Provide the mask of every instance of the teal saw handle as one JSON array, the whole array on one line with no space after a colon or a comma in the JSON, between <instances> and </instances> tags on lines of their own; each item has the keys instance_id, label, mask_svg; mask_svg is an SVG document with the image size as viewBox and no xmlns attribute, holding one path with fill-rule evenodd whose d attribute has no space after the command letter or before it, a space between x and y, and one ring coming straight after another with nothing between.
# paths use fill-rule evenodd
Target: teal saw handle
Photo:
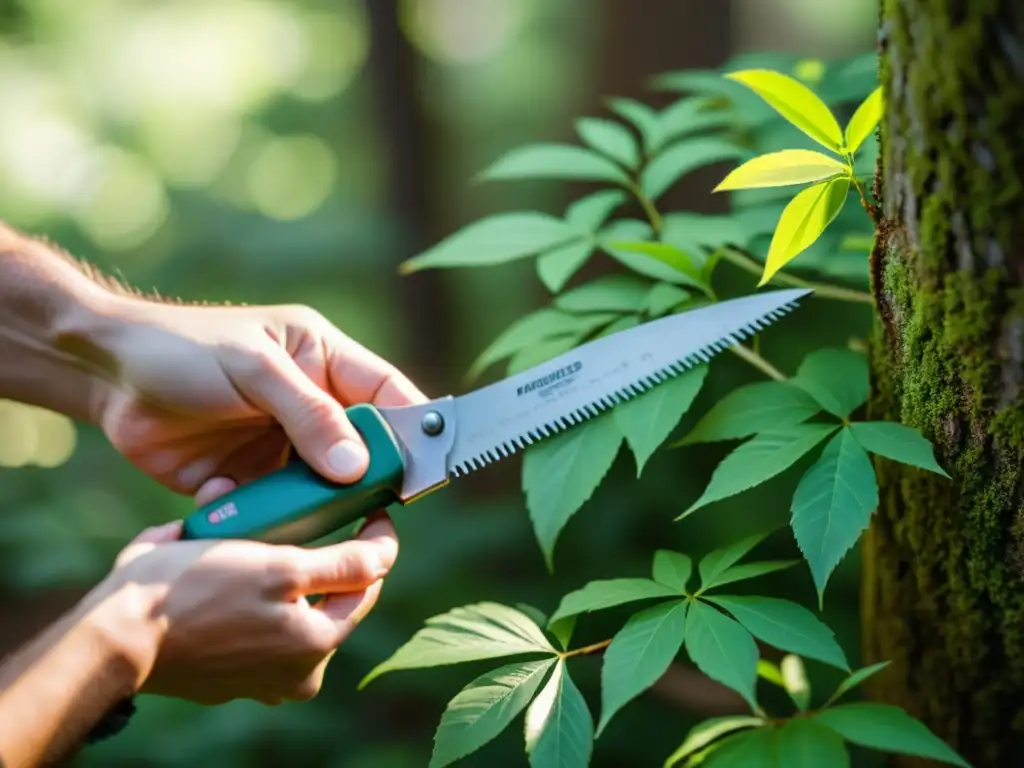
<instances>
[{"instance_id":1,"label":"teal saw handle","mask_svg":"<svg viewBox=\"0 0 1024 768\"><path fill-rule=\"evenodd\" d=\"M398 500L405 468L402 450L391 429L374 406L362 404L346 409L348 417L364 439L370 454L369 468L361 480L353 485L340 485L324 478L298 457L293 458L286 466L256 481L238 488L188 516L184 522L183 539L248 539L277 544L303 544L322 537Z\"/></svg>"}]
</instances>

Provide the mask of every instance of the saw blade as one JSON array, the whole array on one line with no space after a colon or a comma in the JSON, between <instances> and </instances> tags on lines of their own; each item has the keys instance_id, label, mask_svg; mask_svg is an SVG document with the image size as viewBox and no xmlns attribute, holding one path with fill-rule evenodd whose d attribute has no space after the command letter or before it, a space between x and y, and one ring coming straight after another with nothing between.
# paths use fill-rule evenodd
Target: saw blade
<instances>
[{"instance_id":1,"label":"saw blade","mask_svg":"<svg viewBox=\"0 0 1024 768\"><path fill-rule=\"evenodd\" d=\"M727 349L788 313L811 289L792 289L766 292L714 304L656 320L588 342L528 370L455 398L456 433L448 464L449 476L459 477L509 455L537 441L563 431L639 395Z\"/></svg>"}]
</instances>

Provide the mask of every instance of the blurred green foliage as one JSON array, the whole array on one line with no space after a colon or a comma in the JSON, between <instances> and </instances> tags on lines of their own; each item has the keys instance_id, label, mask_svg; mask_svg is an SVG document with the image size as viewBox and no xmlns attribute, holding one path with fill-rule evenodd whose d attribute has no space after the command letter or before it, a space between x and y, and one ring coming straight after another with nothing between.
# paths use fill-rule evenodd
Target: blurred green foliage
<instances>
[{"instance_id":1,"label":"blurred green foliage","mask_svg":"<svg viewBox=\"0 0 1024 768\"><path fill-rule=\"evenodd\" d=\"M314 306L354 337L400 365L416 346L429 343L432 363L421 372L456 393L472 360L505 324L534 306L541 291L529 265L443 275L447 339L416 338L404 297L424 283L415 275L399 286L395 267L418 248L485 212L524 207L560 214L565 199L556 185L527 185L483 195L467 179L512 144L563 133L576 116L572 95L589 84L601 55L597 32L603 12L584 0L407 0L398 3L401 31L418 62L410 95L372 79L372 15L359 0L179 0L171 4L124 0L0 0L0 218L50 239L141 287L193 299L258 303L300 302ZM547 574L526 515L514 461L394 513L404 549L376 610L338 653L316 701L268 709L245 701L213 709L147 697L124 735L80 754L76 766L327 766L400 768L425 766L444 704L479 670L433 670L384 679L357 695L359 678L411 636L427 617L473 601L528 602L550 613L562 595L595 578L648 574L651 550L669 546L698 554L765 525L784 523L799 465L759 490L755 512L746 496L724 501L697 525L679 526L671 521L700 491L727 449L707 446L698 451L656 453L638 484L632 458L622 453L596 496L565 530L554 575ZM185 514L192 506L133 470L93 429L81 428L73 445L65 425L47 415L33 428L0 406L0 529L0 592L10 607L59 587L86 587L102 576L118 549L143 526ZM698 718L662 696L646 695L621 712L604 732L594 766L658 765ZM394 169L379 101L411 97L437 142L428 147L433 232L421 232L395 204L397 183L422 169ZM864 325L858 308L817 304L803 308L800 345L769 329L760 350L782 370L793 373L805 350L857 333ZM834 574L824 615L852 662L858 658L857 558L851 555ZM755 378L739 360L716 364L682 427L686 430L723 393ZM521 735L513 728L463 765L522 766ZM809 578L800 570L773 574L758 588L811 605L816 600ZM826 66L821 87L834 86L830 103L851 101L864 91ZM781 123L778 135L763 132L759 151L804 145L802 137ZM586 696L598 690L599 660L582 660L573 674ZM612 612L587 623L595 641L611 636L626 614ZM733 60L793 71L804 57L780 54ZM849 62L849 77L874 77L872 56ZM778 199L750 196L768 219ZM792 547L777 541L762 556L789 557ZM722 290L746 290L750 280L738 274ZM843 277L863 281L857 258Z\"/></svg>"}]
</instances>

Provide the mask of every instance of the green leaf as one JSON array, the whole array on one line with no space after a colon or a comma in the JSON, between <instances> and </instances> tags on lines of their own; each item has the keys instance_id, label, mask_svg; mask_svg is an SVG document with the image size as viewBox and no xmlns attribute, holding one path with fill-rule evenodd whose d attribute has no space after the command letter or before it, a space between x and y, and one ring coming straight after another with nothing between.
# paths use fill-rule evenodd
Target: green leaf
<instances>
[{"instance_id":1,"label":"green leaf","mask_svg":"<svg viewBox=\"0 0 1024 768\"><path fill-rule=\"evenodd\" d=\"M636 127L642 138L645 146L649 148L657 141L660 130L660 117L656 111L644 103L628 98L615 97L607 100L606 103L611 110L625 119Z\"/></svg>"},{"instance_id":2,"label":"green leaf","mask_svg":"<svg viewBox=\"0 0 1024 768\"><path fill-rule=\"evenodd\" d=\"M785 689L799 711L806 712L810 706L811 688L802 659L798 655L788 654L782 658L780 667Z\"/></svg>"},{"instance_id":3,"label":"green leaf","mask_svg":"<svg viewBox=\"0 0 1024 768\"><path fill-rule=\"evenodd\" d=\"M830 574L868 526L872 514L878 504L877 480L870 459L847 428L843 428L826 446L816 463L810 467L798 484L791 506L792 515L791 526L798 545L809 564L821 602Z\"/></svg>"},{"instance_id":4,"label":"green leaf","mask_svg":"<svg viewBox=\"0 0 1024 768\"><path fill-rule=\"evenodd\" d=\"M778 731L777 744L778 765L788 768L849 768L850 763L849 755L842 739L827 728L807 718L795 718L788 720Z\"/></svg>"},{"instance_id":5,"label":"green leaf","mask_svg":"<svg viewBox=\"0 0 1024 768\"><path fill-rule=\"evenodd\" d=\"M640 319L635 315L626 315L620 317L601 331L600 333L596 334L594 338L598 338L620 332L635 327L640 324Z\"/></svg>"},{"instance_id":6,"label":"green leaf","mask_svg":"<svg viewBox=\"0 0 1024 768\"><path fill-rule=\"evenodd\" d=\"M498 736L527 705L533 697L547 673L556 662L555 657L543 660L510 664L489 672L473 680L448 704L437 730L430 768L443 768L474 752Z\"/></svg>"},{"instance_id":7,"label":"green leaf","mask_svg":"<svg viewBox=\"0 0 1024 768\"><path fill-rule=\"evenodd\" d=\"M703 591L719 584L719 579L722 574L763 541L774 531L774 529L753 534L732 543L715 549L708 553L700 560L698 568L701 579L701 590Z\"/></svg>"},{"instance_id":8,"label":"green leaf","mask_svg":"<svg viewBox=\"0 0 1024 768\"><path fill-rule=\"evenodd\" d=\"M635 168L639 163L639 149L636 141L628 129L616 122L610 120L594 118L582 118L576 121L577 132L584 143L628 168Z\"/></svg>"},{"instance_id":9,"label":"green leaf","mask_svg":"<svg viewBox=\"0 0 1024 768\"><path fill-rule=\"evenodd\" d=\"M485 602L457 608L426 620L426 626L421 629L390 658L373 669L359 684L360 689L384 673L396 670L432 667L527 653L555 654L555 650L543 633L529 617L507 606L489 602Z\"/></svg>"},{"instance_id":10,"label":"green leaf","mask_svg":"<svg viewBox=\"0 0 1024 768\"><path fill-rule=\"evenodd\" d=\"M473 223L454 233L423 253L403 263L400 268L402 275L429 268L474 267L490 266L533 255L577 239L581 236L565 221L543 213L526 211L497 214Z\"/></svg>"},{"instance_id":11,"label":"green leaf","mask_svg":"<svg viewBox=\"0 0 1024 768\"><path fill-rule=\"evenodd\" d=\"M626 192L613 189L594 192L574 202L567 207L564 219L571 225L583 233L594 234L605 222L614 210L625 202L627 198Z\"/></svg>"},{"instance_id":12,"label":"green leaf","mask_svg":"<svg viewBox=\"0 0 1024 768\"><path fill-rule=\"evenodd\" d=\"M728 568L715 578L711 588L718 588L724 585L754 578L770 573L792 567L803 561L802 560L793 560L765 561L738 565Z\"/></svg>"},{"instance_id":13,"label":"green leaf","mask_svg":"<svg viewBox=\"0 0 1024 768\"><path fill-rule=\"evenodd\" d=\"M544 285L553 293L559 292L572 277L586 262L594 250L594 243L588 239L580 242L573 242L557 248L540 255L535 262L537 273Z\"/></svg>"},{"instance_id":14,"label":"green leaf","mask_svg":"<svg viewBox=\"0 0 1024 768\"><path fill-rule=\"evenodd\" d=\"M570 645L571 639L579 616L573 615L550 623L549 630L556 638L564 650L568 650Z\"/></svg>"},{"instance_id":15,"label":"green leaf","mask_svg":"<svg viewBox=\"0 0 1024 768\"><path fill-rule=\"evenodd\" d=\"M808 187L796 195L784 208L770 243L764 272L758 286L766 285L776 273L815 242L839 213L845 204L850 186L849 178L838 177Z\"/></svg>"},{"instance_id":16,"label":"green leaf","mask_svg":"<svg viewBox=\"0 0 1024 768\"><path fill-rule=\"evenodd\" d=\"M729 125L731 114L726 110L712 108L710 99L703 97L690 97L678 101L661 111L658 117L658 126L648 149L653 155L668 143L685 135L692 134L711 128L717 128Z\"/></svg>"},{"instance_id":17,"label":"green leaf","mask_svg":"<svg viewBox=\"0 0 1024 768\"><path fill-rule=\"evenodd\" d=\"M725 74L728 79L741 83L755 92L788 121L815 141L833 151L841 154L843 142L842 131L835 117L824 102L806 86L794 79L781 73L763 69L753 69Z\"/></svg>"},{"instance_id":18,"label":"green leaf","mask_svg":"<svg viewBox=\"0 0 1024 768\"><path fill-rule=\"evenodd\" d=\"M848 741L863 747L901 754L918 756L968 768L968 763L936 736L922 723L899 708L891 705L868 703L855 703L836 706L819 712L813 717L815 721L828 727Z\"/></svg>"},{"instance_id":19,"label":"green leaf","mask_svg":"<svg viewBox=\"0 0 1024 768\"><path fill-rule=\"evenodd\" d=\"M867 400L869 392L869 377L867 360L864 355L845 348L824 348L816 350L805 357L791 382L811 395L824 409L840 418L846 418Z\"/></svg>"},{"instance_id":20,"label":"green leaf","mask_svg":"<svg viewBox=\"0 0 1024 768\"><path fill-rule=\"evenodd\" d=\"M709 485L700 498L676 520L684 518L703 506L735 495L754 487L782 473L837 429L836 425L822 424L797 424L786 428L763 432L736 448L720 463L713 474Z\"/></svg>"},{"instance_id":21,"label":"green leaf","mask_svg":"<svg viewBox=\"0 0 1024 768\"><path fill-rule=\"evenodd\" d=\"M546 308L525 316L517 320L507 328L480 354L471 367L468 376L473 380L493 364L539 342L555 337L568 337L574 343L597 328L614 320L617 315L608 313L602 315L581 317L561 311Z\"/></svg>"},{"instance_id":22,"label":"green leaf","mask_svg":"<svg viewBox=\"0 0 1024 768\"><path fill-rule=\"evenodd\" d=\"M709 768L783 768L777 760L778 738L777 729L771 726L764 726L759 728L738 733L727 737L721 742L712 745L713 751L709 760L702 764Z\"/></svg>"},{"instance_id":23,"label":"green leaf","mask_svg":"<svg viewBox=\"0 0 1024 768\"><path fill-rule=\"evenodd\" d=\"M635 614L613 638L605 653L602 668L602 709L597 731L598 737L612 718L622 707L656 682L663 676L682 646L686 627L687 600L683 599L662 603Z\"/></svg>"},{"instance_id":24,"label":"green leaf","mask_svg":"<svg viewBox=\"0 0 1024 768\"><path fill-rule=\"evenodd\" d=\"M654 242L614 241L608 245L620 251L640 254L651 257L690 279L682 282L704 289L706 287L700 269L696 264L691 256L671 244Z\"/></svg>"},{"instance_id":25,"label":"green leaf","mask_svg":"<svg viewBox=\"0 0 1024 768\"><path fill-rule=\"evenodd\" d=\"M739 623L703 602L696 600L691 604L687 617L685 637L686 650L693 663L707 676L740 693L752 708L756 708L755 689L757 673L758 650L752 637Z\"/></svg>"},{"instance_id":26,"label":"green leaf","mask_svg":"<svg viewBox=\"0 0 1024 768\"><path fill-rule=\"evenodd\" d=\"M845 132L845 150L850 154L854 154L863 142L875 129L883 114L884 104L882 87L878 86L859 106L848 123Z\"/></svg>"},{"instance_id":27,"label":"green leaf","mask_svg":"<svg viewBox=\"0 0 1024 768\"><path fill-rule=\"evenodd\" d=\"M720 400L700 419L691 432L676 444L681 445L728 440L745 437L767 430L775 430L801 423L820 412L821 408L805 391L786 382L770 381L756 383L736 388Z\"/></svg>"},{"instance_id":28,"label":"green leaf","mask_svg":"<svg viewBox=\"0 0 1024 768\"><path fill-rule=\"evenodd\" d=\"M601 610L637 601L658 598L673 598L679 596L678 590L651 580L638 578L621 578L591 581L582 588L564 596L556 610L552 615L549 626L561 619L573 615Z\"/></svg>"},{"instance_id":29,"label":"green leaf","mask_svg":"<svg viewBox=\"0 0 1024 768\"><path fill-rule=\"evenodd\" d=\"M762 155L752 159L730 172L713 191L776 187L815 182L845 174L850 175L853 171L848 165L819 152L801 149L789 149Z\"/></svg>"},{"instance_id":30,"label":"green leaf","mask_svg":"<svg viewBox=\"0 0 1024 768\"><path fill-rule=\"evenodd\" d=\"M629 242L631 248L636 248L643 239L651 235L651 227L642 221L626 219L613 222L597 238L602 250L628 268L637 273L664 282L693 286L705 291L706 287L687 274L649 255L616 247L614 243Z\"/></svg>"},{"instance_id":31,"label":"green leaf","mask_svg":"<svg viewBox=\"0 0 1024 768\"><path fill-rule=\"evenodd\" d=\"M827 707L844 695L858 686L867 679L890 665L891 661L884 661L855 671L842 681L835 691L823 707Z\"/></svg>"},{"instance_id":32,"label":"green leaf","mask_svg":"<svg viewBox=\"0 0 1024 768\"><path fill-rule=\"evenodd\" d=\"M555 300L555 306L564 311L579 313L598 312L631 313L639 311L649 291L649 283L629 275L614 274L599 277L583 285L564 293Z\"/></svg>"},{"instance_id":33,"label":"green leaf","mask_svg":"<svg viewBox=\"0 0 1024 768\"><path fill-rule=\"evenodd\" d=\"M759 659L757 669L758 677L767 681L781 688L785 688L785 682L778 666L767 660L763 659Z\"/></svg>"},{"instance_id":34,"label":"green leaf","mask_svg":"<svg viewBox=\"0 0 1024 768\"><path fill-rule=\"evenodd\" d=\"M514 608L528 617L539 627L545 627L548 623L548 618L542 611L534 606L524 603L516 603Z\"/></svg>"},{"instance_id":35,"label":"green leaf","mask_svg":"<svg viewBox=\"0 0 1024 768\"><path fill-rule=\"evenodd\" d=\"M559 434L550 437L528 448L524 456L522 476L527 505L537 538L549 569L553 569L553 552L559 533L575 512L588 501L614 462L622 441L622 436L616 422L606 414L602 414Z\"/></svg>"},{"instance_id":36,"label":"green leaf","mask_svg":"<svg viewBox=\"0 0 1024 768\"><path fill-rule=\"evenodd\" d=\"M497 160L480 174L478 179L482 181L531 179L558 179L628 183L629 178L626 172L614 162L595 152L575 145L555 143L538 143L511 150Z\"/></svg>"},{"instance_id":37,"label":"green leaf","mask_svg":"<svg viewBox=\"0 0 1024 768\"><path fill-rule=\"evenodd\" d=\"M701 167L724 161L741 159L748 153L736 145L718 137L697 137L681 140L665 149L652 159L641 173L640 184L643 194L653 202L669 189L684 175Z\"/></svg>"},{"instance_id":38,"label":"green leaf","mask_svg":"<svg viewBox=\"0 0 1024 768\"><path fill-rule=\"evenodd\" d=\"M681 593L686 591L688 581L692 573L693 565L692 559L687 555L669 550L659 549L654 554L652 570L652 574L654 581L676 590Z\"/></svg>"},{"instance_id":39,"label":"green leaf","mask_svg":"<svg viewBox=\"0 0 1024 768\"><path fill-rule=\"evenodd\" d=\"M848 427L859 444L869 452L899 462L934 472L948 478L949 476L936 461L932 444L918 431L894 422L873 421L852 423Z\"/></svg>"},{"instance_id":40,"label":"green leaf","mask_svg":"<svg viewBox=\"0 0 1024 768\"><path fill-rule=\"evenodd\" d=\"M547 683L527 710L525 721L525 735L526 749L532 768L588 768L593 748L594 728L593 720L582 695L569 675L564 661L560 659Z\"/></svg>"},{"instance_id":41,"label":"green leaf","mask_svg":"<svg viewBox=\"0 0 1024 768\"><path fill-rule=\"evenodd\" d=\"M698 394L706 377L708 366L703 364L686 371L615 407L612 413L635 457L639 478L647 461L675 428Z\"/></svg>"},{"instance_id":42,"label":"green leaf","mask_svg":"<svg viewBox=\"0 0 1024 768\"><path fill-rule=\"evenodd\" d=\"M780 650L787 651L824 662L848 672L849 666L842 649L836 641L833 632L812 613L802 606L790 601L771 597L737 596L706 596L706 600L726 610L755 637Z\"/></svg>"},{"instance_id":43,"label":"green leaf","mask_svg":"<svg viewBox=\"0 0 1024 768\"><path fill-rule=\"evenodd\" d=\"M506 368L506 375L510 376L543 363L574 348L580 340L580 335L561 335L537 342L518 351L509 362ZM594 327L600 327L600 322L596 322Z\"/></svg>"},{"instance_id":44,"label":"green leaf","mask_svg":"<svg viewBox=\"0 0 1024 768\"><path fill-rule=\"evenodd\" d=\"M667 314L691 298L691 294L678 286L663 282L658 282L651 287L643 305L643 310L652 318L658 318Z\"/></svg>"},{"instance_id":45,"label":"green leaf","mask_svg":"<svg viewBox=\"0 0 1024 768\"><path fill-rule=\"evenodd\" d=\"M723 736L744 729L761 726L765 723L761 718L750 716L733 715L711 718L698 724L691 729L683 743L664 763L664 768L671 768L684 759L695 754Z\"/></svg>"}]
</instances>

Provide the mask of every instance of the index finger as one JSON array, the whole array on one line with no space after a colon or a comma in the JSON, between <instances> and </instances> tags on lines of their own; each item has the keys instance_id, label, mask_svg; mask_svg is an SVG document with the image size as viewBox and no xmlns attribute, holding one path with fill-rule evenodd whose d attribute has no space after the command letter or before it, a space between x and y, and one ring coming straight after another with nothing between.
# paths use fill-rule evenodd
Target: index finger
<instances>
[{"instance_id":1,"label":"index finger","mask_svg":"<svg viewBox=\"0 0 1024 768\"><path fill-rule=\"evenodd\" d=\"M425 403L430 399L393 365L339 331L327 337L327 364L330 386L336 396L345 404L370 403L379 407L393 407Z\"/></svg>"}]
</instances>

